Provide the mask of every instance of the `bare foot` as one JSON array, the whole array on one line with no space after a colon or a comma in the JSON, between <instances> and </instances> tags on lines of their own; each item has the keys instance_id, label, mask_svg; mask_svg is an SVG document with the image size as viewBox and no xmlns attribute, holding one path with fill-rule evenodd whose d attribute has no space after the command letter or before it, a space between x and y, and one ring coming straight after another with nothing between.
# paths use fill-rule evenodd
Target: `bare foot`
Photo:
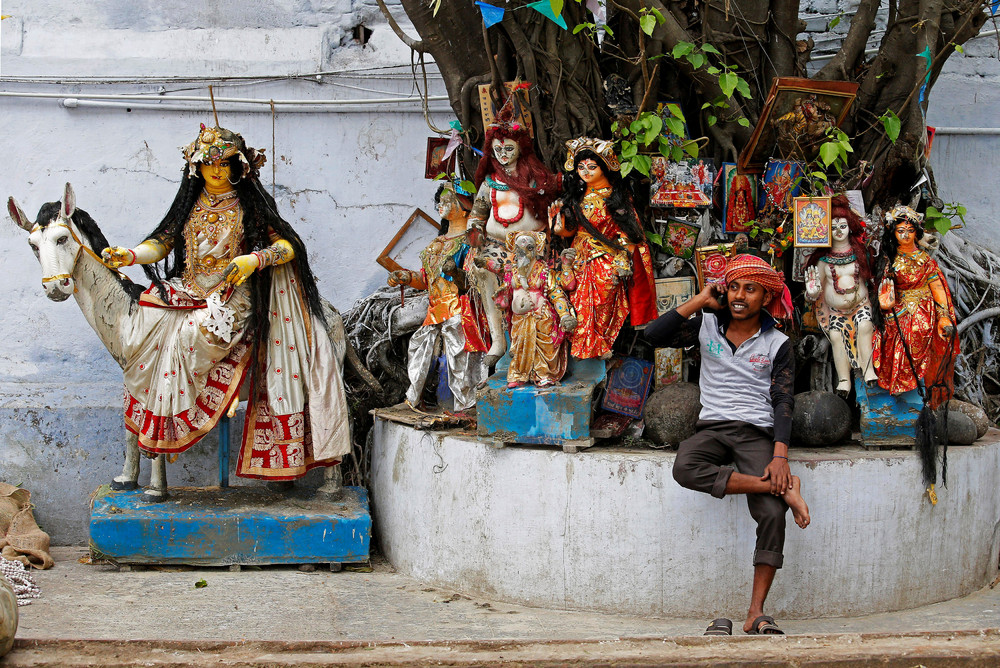
<instances>
[{"instance_id":1,"label":"bare foot","mask_svg":"<svg viewBox=\"0 0 1000 668\"><path fill-rule=\"evenodd\" d=\"M804 529L809 525L810 521L809 509L801 494L801 482L799 476L792 476L791 487L782 497L792 510L794 520L799 527Z\"/></svg>"}]
</instances>

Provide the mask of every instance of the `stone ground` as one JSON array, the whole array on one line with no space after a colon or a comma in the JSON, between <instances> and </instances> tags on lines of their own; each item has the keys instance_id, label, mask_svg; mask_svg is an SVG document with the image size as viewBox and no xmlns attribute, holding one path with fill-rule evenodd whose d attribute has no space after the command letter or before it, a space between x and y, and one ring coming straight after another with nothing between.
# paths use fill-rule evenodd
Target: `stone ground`
<instances>
[{"instance_id":1,"label":"stone ground","mask_svg":"<svg viewBox=\"0 0 1000 668\"><path fill-rule=\"evenodd\" d=\"M89 565L85 548L54 548L55 568L35 574L43 596L21 609L17 644L0 666L158 666L405 665L417 663L461 666L491 664L515 665L856 666L1000 666L1000 588L987 588L966 597L907 611L863 617L778 621L790 635L783 637L702 638L708 619L659 619L524 607L442 589L396 573L384 560L374 559L370 572L346 569L335 574L320 567L310 573L291 567L229 569L174 567L123 572L110 565ZM742 610L718 611L740 623Z\"/></svg>"}]
</instances>

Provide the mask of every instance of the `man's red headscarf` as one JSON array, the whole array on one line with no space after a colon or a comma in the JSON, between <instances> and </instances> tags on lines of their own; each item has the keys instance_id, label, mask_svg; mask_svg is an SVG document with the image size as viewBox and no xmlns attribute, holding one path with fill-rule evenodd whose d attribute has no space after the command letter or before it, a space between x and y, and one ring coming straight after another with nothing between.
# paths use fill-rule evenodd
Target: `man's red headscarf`
<instances>
[{"instance_id":1,"label":"man's red headscarf","mask_svg":"<svg viewBox=\"0 0 1000 668\"><path fill-rule=\"evenodd\" d=\"M753 255L743 254L735 257L728 262L725 277L726 285L735 280L748 280L759 284L772 296L771 300L766 308L773 317L785 319L791 318L793 312L790 294L781 274L775 270L764 260Z\"/></svg>"}]
</instances>

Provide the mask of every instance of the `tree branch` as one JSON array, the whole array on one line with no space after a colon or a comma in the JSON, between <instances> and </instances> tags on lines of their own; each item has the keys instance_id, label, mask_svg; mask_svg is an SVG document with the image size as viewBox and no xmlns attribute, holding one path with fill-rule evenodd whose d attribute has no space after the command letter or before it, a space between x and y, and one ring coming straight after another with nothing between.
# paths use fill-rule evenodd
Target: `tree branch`
<instances>
[{"instance_id":1,"label":"tree branch","mask_svg":"<svg viewBox=\"0 0 1000 668\"><path fill-rule=\"evenodd\" d=\"M400 27L385 4L383 0L376 0L379 8L381 12L387 21L390 27L400 40L411 49L420 53L424 53L428 51L422 40L416 40L408 36Z\"/></svg>"},{"instance_id":2,"label":"tree branch","mask_svg":"<svg viewBox=\"0 0 1000 668\"><path fill-rule=\"evenodd\" d=\"M881 4L880 0L861 0L856 12L852 19L848 33L836 55L813 77L818 80L852 80L848 70L852 70L863 55L869 38L875 26L876 14Z\"/></svg>"}]
</instances>

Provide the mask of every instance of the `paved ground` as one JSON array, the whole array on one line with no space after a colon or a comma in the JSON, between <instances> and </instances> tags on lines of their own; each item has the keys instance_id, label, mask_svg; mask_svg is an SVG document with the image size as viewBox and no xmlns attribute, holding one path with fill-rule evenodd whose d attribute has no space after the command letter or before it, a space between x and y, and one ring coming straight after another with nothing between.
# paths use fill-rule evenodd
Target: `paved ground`
<instances>
[{"instance_id":1,"label":"paved ground","mask_svg":"<svg viewBox=\"0 0 1000 668\"><path fill-rule=\"evenodd\" d=\"M399 575L377 558L370 572L316 570L308 573L287 566L231 572L225 569L160 568L121 573L114 566L81 564L87 553L83 548L54 548L55 568L36 574L43 597L21 609L17 645L2 666L191 665L311 665L329 663L356 665L401 665L416 662L468 665L484 663L606 665L680 663L684 665L801 665L817 659L830 666L1000 666L1000 586L951 601L902 612L864 617L778 621L792 635L782 638L701 638L708 619L654 619L532 608L461 595ZM719 611L739 622L743 610Z\"/></svg>"}]
</instances>

